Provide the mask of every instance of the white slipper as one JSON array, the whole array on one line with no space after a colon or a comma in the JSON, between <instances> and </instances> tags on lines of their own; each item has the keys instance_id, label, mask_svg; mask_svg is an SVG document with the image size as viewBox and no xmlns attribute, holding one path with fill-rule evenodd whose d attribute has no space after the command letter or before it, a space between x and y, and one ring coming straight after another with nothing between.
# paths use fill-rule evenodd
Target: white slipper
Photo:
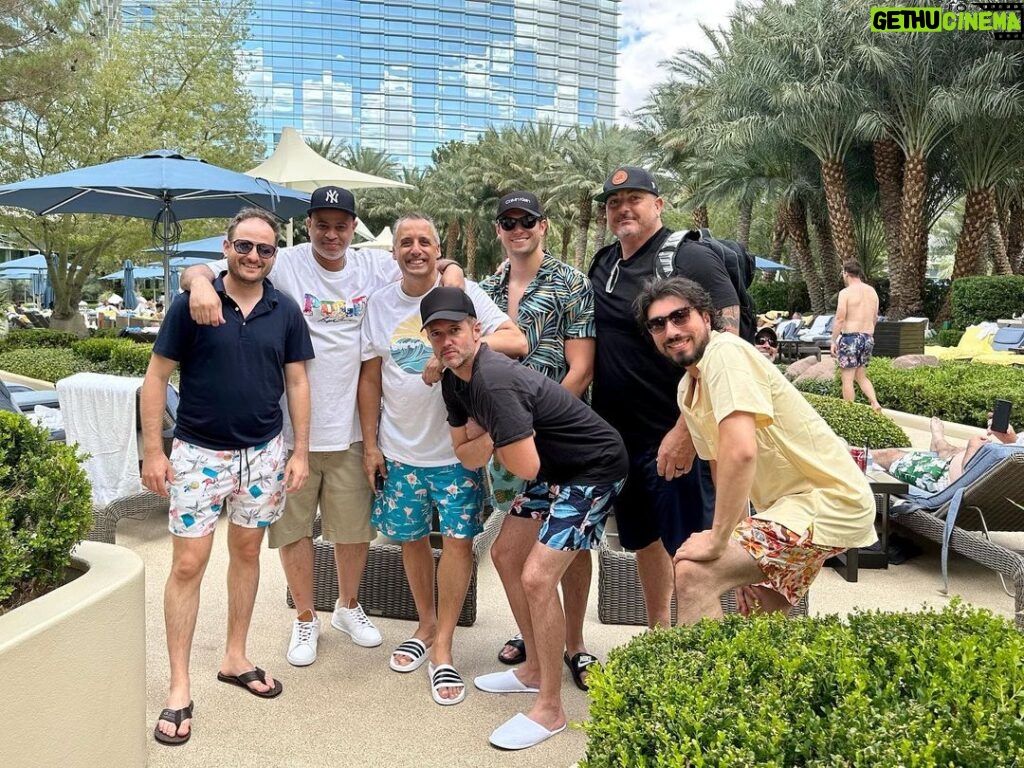
<instances>
[{"instance_id":1,"label":"white slipper","mask_svg":"<svg viewBox=\"0 0 1024 768\"><path fill-rule=\"evenodd\" d=\"M390 668L396 672L405 673L414 671L421 667L428 659L427 647L422 641L414 637L402 643L392 652L389 664ZM404 655L411 659L410 663L403 665L398 663L396 659L397 655Z\"/></svg>"},{"instance_id":2,"label":"white slipper","mask_svg":"<svg viewBox=\"0 0 1024 768\"><path fill-rule=\"evenodd\" d=\"M451 664L440 664L436 667L428 663L428 673L430 678L432 699L438 704L443 706L454 705L464 700L466 693L466 685L461 676ZM445 698L440 695L440 688L461 687L461 691L455 698Z\"/></svg>"},{"instance_id":3,"label":"white slipper","mask_svg":"<svg viewBox=\"0 0 1024 768\"><path fill-rule=\"evenodd\" d=\"M475 686L482 691L493 693L537 693L540 689L523 684L516 675L514 668L505 671L497 672L479 676L474 679Z\"/></svg>"},{"instance_id":4,"label":"white slipper","mask_svg":"<svg viewBox=\"0 0 1024 768\"><path fill-rule=\"evenodd\" d=\"M522 713L518 713L492 732L489 740L492 745L499 748L509 750L517 750L532 747L565 730L566 724L554 730L549 730L532 720Z\"/></svg>"}]
</instances>

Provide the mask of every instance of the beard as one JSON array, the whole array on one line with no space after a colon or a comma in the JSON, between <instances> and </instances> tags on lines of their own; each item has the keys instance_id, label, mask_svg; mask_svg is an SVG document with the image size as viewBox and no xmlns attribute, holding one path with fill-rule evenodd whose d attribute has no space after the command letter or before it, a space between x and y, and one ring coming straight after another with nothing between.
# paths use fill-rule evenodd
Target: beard
<instances>
[{"instance_id":1,"label":"beard","mask_svg":"<svg viewBox=\"0 0 1024 768\"><path fill-rule=\"evenodd\" d=\"M710 338L706 336L702 339L698 339L694 338L692 344L693 348L692 352L687 352L679 351L669 352L669 357L678 367L685 368L697 364L702 358L709 342Z\"/></svg>"}]
</instances>

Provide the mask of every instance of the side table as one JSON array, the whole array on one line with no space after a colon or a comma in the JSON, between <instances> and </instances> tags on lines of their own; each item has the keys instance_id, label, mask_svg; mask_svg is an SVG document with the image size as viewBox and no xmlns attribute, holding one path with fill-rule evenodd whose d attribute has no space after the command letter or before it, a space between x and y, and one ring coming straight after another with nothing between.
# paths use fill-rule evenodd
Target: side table
<instances>
[{"instance_id":1,"label":"side table","mask_svg":"<svg viewBox=\"0 0 1024 768\"><path fill-rule=\"evenodd\" d=\"M907 483L892 477L880 470L874 470L867 473L870 488L876 499L876 509L881 519L878 548L852 548L826 562L849 582L857 582L859 568L872 569L888 569L888 524L891 496L906 494L909 488Z\"/></svg>"}]
</instances>

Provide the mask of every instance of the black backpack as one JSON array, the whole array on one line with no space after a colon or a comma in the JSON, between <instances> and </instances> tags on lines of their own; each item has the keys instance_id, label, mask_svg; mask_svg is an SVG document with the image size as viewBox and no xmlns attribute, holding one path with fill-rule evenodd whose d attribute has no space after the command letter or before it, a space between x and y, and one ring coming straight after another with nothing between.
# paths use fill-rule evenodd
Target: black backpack
<instances>
[{"instance_id":1,"label":"black backpack","mask_svg":"<svg viewBox=\"0 0 1024 768\"><path fill-rule=\"evenodd\" d=\"M655 262L655 277L665 278L674 274L676 262L681 258L705 258L709 251L719 258L726 268L739 300L740 318L740 336L752 344L756 330L756 314L753 301L748 290L754 276L755 258L739 243L729 240L719 240L711 236L708 229L672 232L666 239L659 250Z\"/></svg>"}]
</instances>

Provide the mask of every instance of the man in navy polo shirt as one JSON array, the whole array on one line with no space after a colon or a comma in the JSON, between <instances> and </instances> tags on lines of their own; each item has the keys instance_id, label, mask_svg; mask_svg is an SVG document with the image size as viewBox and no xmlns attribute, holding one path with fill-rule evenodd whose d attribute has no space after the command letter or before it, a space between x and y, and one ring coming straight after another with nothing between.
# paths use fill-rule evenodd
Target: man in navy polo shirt
<instances>
[{"instance_id":1,"label":"man in navy polo shirt","mask_svg":"<svg viewBox=\"0 0 1024 768\"><path fill-rule=\"evenodd\" d=\"M224 325L200 326L191 319L187 301L174 302L163 322L143 384L140 405L144 442L143 484L154 493L170 497L170 530L173 535L172 568L165 587L164 608L171 678L167 707L161 712L153 736L163 744L180 744L190 739L192 710L188 664L198 610L200 586L210 555L216 520L226 504L228 508L228 619L226 647L217 680L241 687L256 696L269 699L280 694L283 686L248 660L246 642L259 580L259 554L265 529L283 512L285 491L297 491L308 477L309 388L304 365L314 354L308 331L297 303L277 291L266 277L274 262L279 232L276 220L263 210L243 209L230 223L223 246L228 270L213 282L222 303ZM161 428L168 379L179 364L181 369L181 396L170 460L163 452ZM280 401L286 389L296 445L287 463L282 431L283 417Z\"/></svg>"}]
</instances>

